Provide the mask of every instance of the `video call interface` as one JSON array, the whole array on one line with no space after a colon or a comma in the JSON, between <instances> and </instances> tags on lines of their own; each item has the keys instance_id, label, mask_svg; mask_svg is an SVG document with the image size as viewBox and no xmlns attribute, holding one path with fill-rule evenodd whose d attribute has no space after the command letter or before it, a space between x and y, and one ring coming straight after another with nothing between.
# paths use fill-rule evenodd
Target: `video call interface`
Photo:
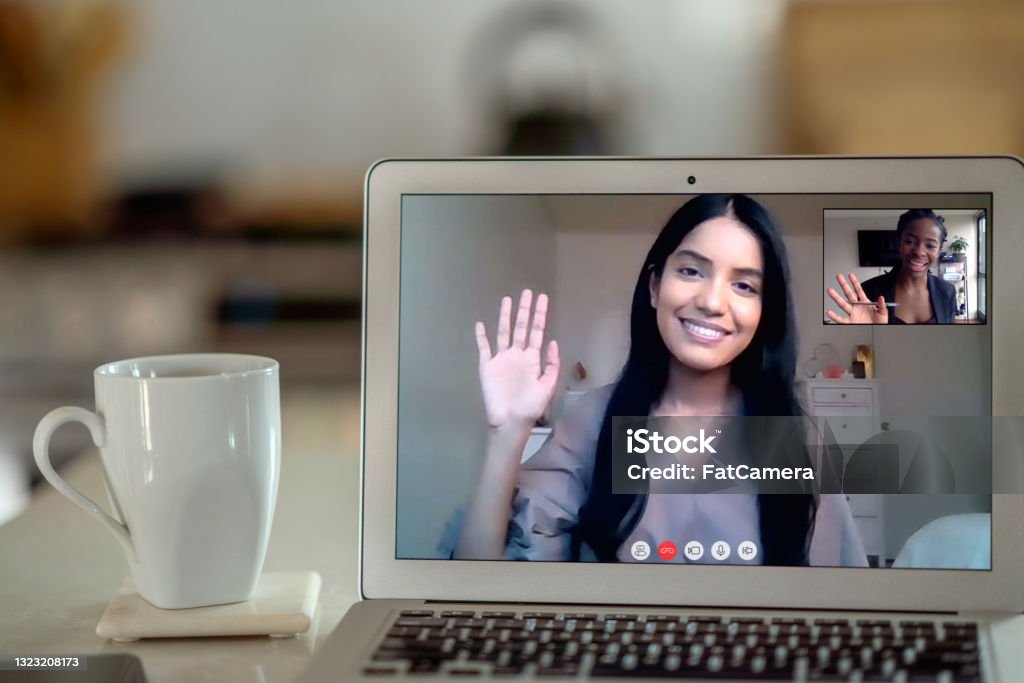
<instances>
[{"instance_id":1,"label":"video call interface","mask_svg":"<svg viewBox=\"0 0 1024 683\"><path fill-rule=\"evenodd\" d=\"M988 259L990 194L405 195L402 199L396 559L603 562L991 570L992 456L992 348Z\"/></svg>"}]
</instances>

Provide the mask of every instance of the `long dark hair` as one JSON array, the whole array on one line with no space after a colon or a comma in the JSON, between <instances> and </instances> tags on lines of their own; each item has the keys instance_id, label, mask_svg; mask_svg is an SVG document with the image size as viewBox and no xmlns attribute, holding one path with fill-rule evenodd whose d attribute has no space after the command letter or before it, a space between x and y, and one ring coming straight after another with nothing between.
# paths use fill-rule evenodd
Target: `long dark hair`
<instances>
[{"instance_id":1,"label":"long dark hair","mask_svg":"<svg viewBox=\"0 0 1024 683\"><path fill-rule=\"evenodd\" d=\"M798 416L801 412L794 385L797 346L793 308L788 286L789 272L785 248L768 212L758 203L746 195L700 195L686 202L667 222L650 249L638 276L633 295L630 323L631 342L628 356L605 412L596 451L594 474L586 501L581 508L575 546L585 542L602 561L616 561L616 551L642 517L647 494L612 494L612 417L648 415L666 387L671 357L657 327L656 312L650 303L650 275L661 276L668 258L695 227L710 219L731 214L754 233L762 250L764 263L761 318L751 343L730 365L731 382L741 393L745 416ZM810 538L817 505L811 494L761 494L758 498L760 532L764 565L807 565Z\"/></svg>"}]
</instances>

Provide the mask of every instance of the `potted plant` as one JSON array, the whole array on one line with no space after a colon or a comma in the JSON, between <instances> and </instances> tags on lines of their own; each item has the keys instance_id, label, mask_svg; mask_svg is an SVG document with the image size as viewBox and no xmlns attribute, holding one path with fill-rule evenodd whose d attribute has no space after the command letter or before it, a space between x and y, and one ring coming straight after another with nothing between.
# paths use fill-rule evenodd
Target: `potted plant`
<instances>
[{"instance_id":1,"label":"potted plant","mask_svg":"<svg viewBox=\"0 0 1024 683\"><path fill-rule=\"evenodd\" d=\"M968 245L968 243L964 237L959 236L952 240L949 246L950 250L953 254L954 258L957 262L964 262L966 259L966 252Z\"/></svg>"}]
</instances>

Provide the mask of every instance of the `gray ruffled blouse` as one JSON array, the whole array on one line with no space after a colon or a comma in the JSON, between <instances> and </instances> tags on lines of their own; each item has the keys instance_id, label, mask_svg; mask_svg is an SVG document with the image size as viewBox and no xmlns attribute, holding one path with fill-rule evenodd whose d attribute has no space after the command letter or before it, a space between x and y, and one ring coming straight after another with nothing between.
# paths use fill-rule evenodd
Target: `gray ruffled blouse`
<instances>
[{"instance_id":1,"label":"gray ruffled blouse","mask_svg":"<svg viewBox=\"0 0 1024 683\"><path fill-rule=\"evenodd\" d=\"M578 522L580 509L586 499L593 471L596 447L601 424L613 387L606 386L587 393L557 422L547 442L521 466L506 543L506 558L518 560L570 561L572 531ZM641 519L617 552L619 561L634 562L630 548L638 541L646 541L654 553L661 541L672 541L679 548L673 562L686 563L683 551L684 544L697 539L705 549L698 563L718 563L709 550L718 540L728 543L732 551L725 564L761 564L758 498L754 493L704 493L699 494L650 494ZM819 499L810 547L809 564L819 566L868 567L865 550L846 499L842 494L821 494ZM752 541L760 551L753 560L740 559L737 549L743 541ZM584 547L581 551L581 560L595 560L593 553Z\"/></svg>"}]
</instances>

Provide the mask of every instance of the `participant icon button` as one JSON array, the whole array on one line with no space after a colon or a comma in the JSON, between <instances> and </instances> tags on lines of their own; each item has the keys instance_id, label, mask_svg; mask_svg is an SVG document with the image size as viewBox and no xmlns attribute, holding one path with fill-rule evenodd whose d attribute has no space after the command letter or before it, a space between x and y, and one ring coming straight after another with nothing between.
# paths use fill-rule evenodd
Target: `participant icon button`
<instances>
[{"instance_id":1,"label":"participant icon button","mask_svg":"<svg viewBox=\"0 0 1024 683\"><path fill-rule=\"evenodd\" d=\"M631 547L631 554L633 559L641 561L647 560L650 556L651 549L649 544L646 542L641 540L635 542Z\"/></svg>"}]
</instances>

